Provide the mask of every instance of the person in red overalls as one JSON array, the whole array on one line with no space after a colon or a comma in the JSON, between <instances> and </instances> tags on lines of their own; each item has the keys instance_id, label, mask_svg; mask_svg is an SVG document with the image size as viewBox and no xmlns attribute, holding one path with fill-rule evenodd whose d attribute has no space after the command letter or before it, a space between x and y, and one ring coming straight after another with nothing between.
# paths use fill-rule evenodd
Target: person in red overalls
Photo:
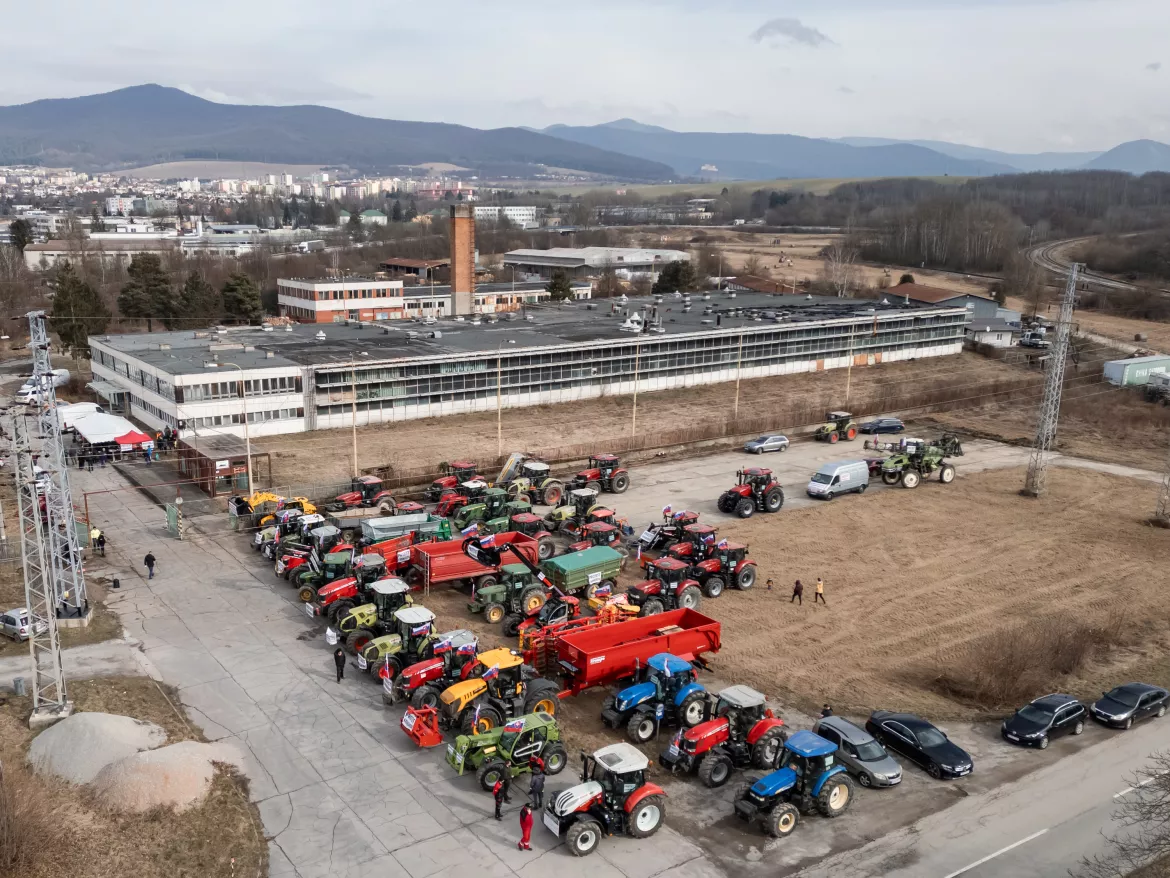
<instances>
[{"instance_id":1,"label":"person in red overalls","mask_svg":"<svg viewBox=\"0 0 1170 878\"><path fill-rule=\"evenodd\" d=\"M522 806L519 819L522 832L522 837L518 845L518 849L523 850L531 850L530 841L531 832L533 824L533 819L531 807L527 803Z\"/></svg>"}]
</instances>

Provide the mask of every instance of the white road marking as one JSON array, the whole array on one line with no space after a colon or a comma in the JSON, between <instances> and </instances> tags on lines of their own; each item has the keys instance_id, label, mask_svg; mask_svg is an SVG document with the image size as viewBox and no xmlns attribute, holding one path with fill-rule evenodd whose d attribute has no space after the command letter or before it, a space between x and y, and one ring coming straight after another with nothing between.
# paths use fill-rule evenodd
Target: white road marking
<instances>
[{"instance_id":1,"label":"white road marking","mask_svg":"<svg viewBox=\"0 0 1170 878\"><path fill-rule=\"evenodd\" d=\"M1141 782L1135 787L1129 787L1113 795L1114 800L1118 798L1145 786L1151 783L1159 777L1167 773L1166 770L1162 770L1152 776Z\"/></svg>"},{"instance_id":2,"label":"white road marking","mask_svg":"<svg viewBox=\"0 0 1170 878\"><path fill-rule=\"evenodd\" d=\"M973 869L1040 836L1048 832L1048 828L1045 828L997 851L963 868L949 874L944 878L955 878Z\"/></svg>"}]
</instances>

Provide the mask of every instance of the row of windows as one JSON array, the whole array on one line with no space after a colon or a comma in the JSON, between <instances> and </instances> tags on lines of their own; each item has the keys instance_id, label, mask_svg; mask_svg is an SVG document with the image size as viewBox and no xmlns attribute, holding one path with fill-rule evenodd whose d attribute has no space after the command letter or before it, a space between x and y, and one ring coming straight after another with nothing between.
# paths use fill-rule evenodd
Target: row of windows
<instances>
[{"instance_id":1,"label":"row of windows","mask_svg":"<svg viewBox=\"0 0 1170 878\"><path fill-rule=\"evenodd\" d=\"M146 411L162 422L176 428L178 423L173 415L142 399L131 392L129 394L132 407Z\"/></svg>"},{"instance_id":2,"label":"row of windows","mask_svg":"<svg viewBox=\"0 0 1170 878\"><path fill-rule=\"evenodd\" d=\"M206 428L237 425L242 425L243 421L242 413L236 413L231 415L213 416L188 419L186 423L189 428ZM248 412L248 423L253 424L276 420L285 420L304 417L303 407L257 412Z\"/></svg>"},{"instance_id":3,"label":"row of windows","mask_svg":"<svg viewBox=\"0 0 1170 878\"><path fill-rule=\"evenodd\" d=\"M336 301L348 299L363 299L393 297L401 297L405 294L403 288L377 288L357 290L312 290L282 286L278 286L279 294L295 298L313 301Z\"/></svg>"},{"instance_id":4,"label":"row of windows","mask_svg":"<svg viewBox=\"0 0 1170 878\"><path fill-rule=\"evenodd\" d=\"M191 385L184 385L182 389L182 401L186 403L232 398L238 398L239 381L230 381ZM250 397L298 392L298 379L295 375L270 378L244 380L245 396Z\"/></svg>"}]
</instances>

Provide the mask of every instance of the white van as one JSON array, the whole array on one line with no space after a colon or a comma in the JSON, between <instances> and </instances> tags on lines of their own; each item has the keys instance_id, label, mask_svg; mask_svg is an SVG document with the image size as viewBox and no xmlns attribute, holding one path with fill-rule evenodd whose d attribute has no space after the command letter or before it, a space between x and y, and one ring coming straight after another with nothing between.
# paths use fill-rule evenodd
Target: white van
<instances>
[{"instance_id":1,"label":"white van","mask_svg":"<svg viewBox=\"0 0 1170 878\"><path fill-rule=\"evenodd\" d=\"M824 465L814 474L807 487L807 496L829 500L837 495L850 492L862 493L868 488L869 470L865 461L848 460L828 463Z\"/></svg>"},{"instance_id":2,"label":"white van","mask_svg":"<svg viewBox=\"0 0 1170 878\"><path fill-rule=\"evenodd\" d=\"M62 429L66 431L73 430L78 420L91 414L98 413L104 413L104 409L99 404L92 402L80 402L69 404L63 404L58 406L58 415Z\"/></svg>"}]
</instances>

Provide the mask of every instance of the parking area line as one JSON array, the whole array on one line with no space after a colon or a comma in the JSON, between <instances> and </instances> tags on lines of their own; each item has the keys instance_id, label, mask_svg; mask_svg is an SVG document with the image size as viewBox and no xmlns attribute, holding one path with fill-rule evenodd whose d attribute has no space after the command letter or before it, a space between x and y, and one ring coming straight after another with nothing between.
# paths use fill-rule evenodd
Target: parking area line
<instances>
[{"instance_id":1,"label":"parking area line","mask_svg":"<svg viewBox=\"0 0 1170 878\"><path fill-rule=\"evenodd\" d=\"M1049 830L1046 828L1035 833L999 850L971 864L949 874L944 878L955 878L991 860L1047 833Z\"/></svg>"},{"instance_id":2,"label":"parking area line","mask_svg":"<svg viewBox=\"0 0 1170 878\"><path fill-rule=\"evenodd\" d=\"M1145 780L1140 782L1134 787L1128 787L1121 791L1114 794L1112 798L1116 799L1145 786L1151 783L1159 777L1167 773L1165 770L1158 772Z\"/></svg>"}]
</instances>

